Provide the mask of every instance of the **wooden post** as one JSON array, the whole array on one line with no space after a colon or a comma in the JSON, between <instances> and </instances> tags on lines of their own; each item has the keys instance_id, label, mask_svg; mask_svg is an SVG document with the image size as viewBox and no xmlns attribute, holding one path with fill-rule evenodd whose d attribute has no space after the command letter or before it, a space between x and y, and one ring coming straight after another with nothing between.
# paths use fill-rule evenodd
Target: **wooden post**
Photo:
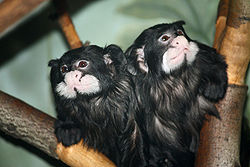
<instances>
[{"instance_id":1,"label":"wooden post","mask_svg":"<svg viewBox=\"0 0 250 167\"><path fill-rule=\"evenodd\" d=\"M195 166L198 167L240 167L239 157L242 114L244 103L246 96L247 88L244 84L246 72L249 63L250 57L250 0L221 0L220 2L218 15L216 25L216 33L214 43L214 45L219 53L225 56L228 67L227 74L228 72L229 86L225 98L216 105L221 117L221 121L213 117L208 117L208 120L204 124L203 128L200 135L201 138Z\"/></svg>"}]
</instances>

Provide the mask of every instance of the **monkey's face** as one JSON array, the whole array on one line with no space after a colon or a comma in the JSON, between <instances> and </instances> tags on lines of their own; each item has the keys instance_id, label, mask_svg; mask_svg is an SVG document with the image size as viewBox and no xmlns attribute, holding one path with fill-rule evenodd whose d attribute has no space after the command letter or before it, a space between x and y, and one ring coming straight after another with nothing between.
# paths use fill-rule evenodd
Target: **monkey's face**
<instances>
[{"instance_id":1,"label":"monkey's face","mask_svg":"<svg viewBox=\"0 0 250 167\"><path fill-rule=\"evenodd\" d=\"M84 47L72 50L67 52L59 59L50 61L48 65L52 67L51 72L51 82L54 93L59 96L68 99L73 99L79 96L92 95L96 94L100 92L107 87L107 85L111 84L111 79L114 74L114 68L109 68L113 62L110 57L109 53L104 54L104 49L97 46L89 46L85 48Z\"/></svg>"},{"instance_id":2,"label":"monkey's face","mask_svg":"<svg viewBox=\"0 0 250 167\"><path fill-rule=\"evenodd\" d=\"M167 74L171 73L173 71L177 70L185 64L191 64L195 60L195 56L199 50L197 44L190 40L190 39L186 34L182 26L183 22L177 22L170 24L160 24L149 28L143 31L135 41L134 45L131 46L127 52L131 53L128 58L129 60L136 61L135 67L143 72L157 72L155 73L163 72Z\"/></svg>"}]
</instances>

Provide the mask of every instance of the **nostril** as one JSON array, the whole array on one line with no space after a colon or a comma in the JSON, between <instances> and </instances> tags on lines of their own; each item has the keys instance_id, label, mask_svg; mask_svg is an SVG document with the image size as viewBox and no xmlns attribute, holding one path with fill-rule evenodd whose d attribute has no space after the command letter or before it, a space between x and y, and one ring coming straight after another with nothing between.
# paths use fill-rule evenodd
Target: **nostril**
<instances>
[{"instance_id":1,"label":"nostril","mask_svg":"<svg viewBox=\"0 0 250 167\"><path fill-rule=\"evenodd\" d=\"M77 78L78 76L76 73L75 77Z\"/></svg>"},{"instance_id":2,"label":"nostril","mask_svg":"<svg viewBox=\"0 0 250 167\"><path fill-rule=\"evenodd\" d=\"M180 42L176 42L177 46L179 43Z\"/></svg>"}]
</instances>

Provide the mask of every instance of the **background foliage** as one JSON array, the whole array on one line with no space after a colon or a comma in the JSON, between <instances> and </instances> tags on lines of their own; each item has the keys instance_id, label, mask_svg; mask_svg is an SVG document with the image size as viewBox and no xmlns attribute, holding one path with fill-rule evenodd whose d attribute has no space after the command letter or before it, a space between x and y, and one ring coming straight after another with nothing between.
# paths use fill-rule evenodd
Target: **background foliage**
<instances>
[{"instance_id":1,"label":"background foliage","mask_svg":"<svg viewBox=\"0 0 250 167\"><path fill-rule=\"evenodd\" d=\"M70 13L78 33L82 41L89 40L93 44L104 46L113 43L120 45L124 51L128 47L139 34L144 29L155 24L180 20L184 20L186 23L185 29L191 38L198 40L211 46L213 42L217 9L219 0L103 0L87 2L87 3L80 0L68 1ZM48 3L44 8L37 12L14 31L0 39L0 44L2 52L0 59L0 74L1 80L0 85L0 89L14 96L19 98L33 106L55 117L54 107L49 82L49 69L46 65L50 59L59 57L69 49L65 40L55 22L51 21L48 17L53 11L52 5ZM56 166L56 164L50 161L46 161L46 156L45 158L38 156L32 151L28 151L22 147L19 143L15 144L9 142L9 138L0 132L0 166L5 167L23 166L28 167L37 167ZM250 100L246 103L245 118L250 119ZM250 75L247 81L248 86L250 82Z\"/></svg>"}]
</instances>

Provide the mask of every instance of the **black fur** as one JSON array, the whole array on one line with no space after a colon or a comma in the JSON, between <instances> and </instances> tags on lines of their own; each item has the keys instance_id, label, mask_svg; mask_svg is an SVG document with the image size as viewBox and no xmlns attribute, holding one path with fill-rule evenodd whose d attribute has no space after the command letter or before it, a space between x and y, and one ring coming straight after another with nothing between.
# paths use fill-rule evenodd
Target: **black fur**
<instances>
[{"instance_id":1,"label":"black fur","mask_svg":"<svg viewBox=\"0 0 250 167\"><path fill-rule=\"evenodd\" d=\"M150 166L184 167L189 167L194 166L195 155L199 142L199 135L202 124L205 118L205 113L219 117L219 115L213 103L223 98L227 87L227 75L226 70L227 66L222 56L216 53L215 49L190 39L186 34L182 26L185 22L181 21L170 24L162 24L156 25L147 29L142 32L131 46L127 49L126 54L128 62L127 70L134 75L134 80L136 87L136 92L140 108L139 118L138 123L144 135L144 143L149 147L144 147L144 151ZM173 70L169 73L165 73L161 66L163 53L167 51L170 47L161 45L158 40L161 35L167 32L171 32L173 38L177 37L177 29L182 30L184 36L189 42L192 41L196 43L199 49L194 61L189 65L186 61L178 68ZM144 54L143 63L148 68L148 72L143 71L139 66L137 48L143 49Z\"/></svg>"},{"instance_id":2,"label":"black fur","mask_svg":"<svg viewBox=\"0 0 250 167\"><path fill-rule=\"evenodd\" d=\"M55 124L55 131L58 142L62 142L63 145L68 146L78 143L83 138L84 142L88 147L96 149L106 155L118 166L138 166L143 165L143 156L139 156L142 152L141 148L141 141L140 132L134 119L134 114L138 109L137 101L131 83L132 85L131 79L125 69L126 60L121 49L117 46L113 45L103 48L93 45L72 50L65 53L60 59L51 60L48 65L52 67L51 72L51 83L55 99L56 109L58 115L58 119ZM56 90L57 85L64 80L64 76L60 70L63 65L68 65L68 72L76 70L73 65L75 62L83 59L89 61L89 67L85 70L82 71L82 75L93 75L99 80L101 88L99 92L87 95L78 93L77 94L76 98L66 98L60 95Z\"/></svg>"}]
</instances>

